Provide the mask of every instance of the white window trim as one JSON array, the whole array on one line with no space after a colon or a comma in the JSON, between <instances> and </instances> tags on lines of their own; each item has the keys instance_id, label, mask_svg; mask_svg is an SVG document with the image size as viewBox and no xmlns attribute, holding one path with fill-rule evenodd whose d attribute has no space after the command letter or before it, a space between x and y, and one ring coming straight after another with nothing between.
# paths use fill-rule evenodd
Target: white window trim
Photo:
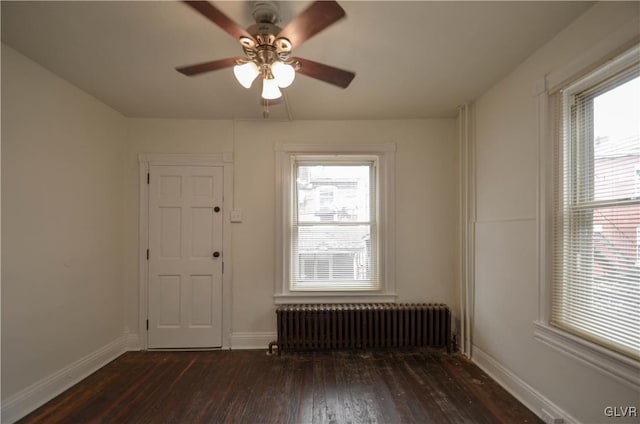
<instances>
[{"instance_id":1,"label":"white window trim","mask_svg":"<svg viewBox=\"0 0 640 424\"><path fill-rule=\"evenodd\" d=\"M538 224L538 272L539 302L538 319L533 324L533 331L535 339L563 353L579 360L590 367L631 387L636 390L640 390L640 362L625 356L551 325L550 326L551 304L551 285L553 196L555 173L553 154L557 136L557 99L558 91L572 79L576 79L599 66L603 66L599 73L605 76L608 70L606 63L621 54L630 59L637 56L640 52L637 42L630 34L637 31L626 25L565 68L547 75L535 84L534 93L537 97L538 109L538 145L539 165L537 194L538 202L537 220Z\"/></svg>"},{"instance_id":2,"label":"white window trim","mask_svg":"<svg viewBox=\"0 0 640 424\"><path fill-rule=\"evenodd\" d=\"M275 230L276 248L275 255L276 259L275 292L274 299L276 304L297 303L390 302L396 301L395 282L395 156L395 144L279 144L275 146L276 154L276 226ZM347 154L373 156L378 158L379 181L378 194L380 211L380 277L381 287L378 291L364 292L333 292L329 291L313 292L293 292L289 290L288 273L289 257L288 253L287 236L290 210L291 192L284 189L291 186L291 177L290 158L296 154L341 155Z\"/></svg>"}]
</instances>

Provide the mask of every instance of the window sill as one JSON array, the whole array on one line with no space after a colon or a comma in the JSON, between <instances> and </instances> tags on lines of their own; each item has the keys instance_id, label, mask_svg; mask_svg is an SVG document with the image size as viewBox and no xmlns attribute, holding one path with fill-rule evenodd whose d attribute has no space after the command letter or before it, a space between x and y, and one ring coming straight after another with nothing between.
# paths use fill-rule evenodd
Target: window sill
<instances>
[{"instance_id":1,"label":"window sill","mask_svg":"<svg viewBox=\"0 0 640 424\"><path fill-rule=\"evenodd\" d=\"M534 338L539 341L553 348L571 356L581 361L591 367L630 386L636 390L640 390L640 362L634 360L574 335L539 321L534 321Z\"/></svg>"},{"instance_id":2,"label":"window sill","mask_svg":"<svg viewBox=\"0 0 640 424\"><path fill-rule=\"evenodd\" d=\"M299 293L292 293L278 294L274 295L274 300L276 305L282 304L305 303L319 304L326 303L365 303L369 302L374 303L388 303L396 301L397 295L395 294L367 293L361 293L357 294L351 293L321 292L310 293L308 292L303 292Z\"/></svg>"}]
</instances>

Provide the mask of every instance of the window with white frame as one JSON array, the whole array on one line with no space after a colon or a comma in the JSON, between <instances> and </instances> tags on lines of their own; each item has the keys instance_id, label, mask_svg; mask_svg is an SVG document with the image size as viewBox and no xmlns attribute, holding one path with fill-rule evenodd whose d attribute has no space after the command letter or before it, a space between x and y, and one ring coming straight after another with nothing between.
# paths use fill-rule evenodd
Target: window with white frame
<instances>
[{"instance_id":1,"label":"window with white frame","mask_svg":"<svg viewBox=\"0 0 640 424\"><path fill-rule=\"evenodd\" d=\"M292 180L294 198L291 203L290 254L290 290L379 290L377 201L376 190L376 178L377 158L341 156L328 158L301 155L293 161Z\"/></svg>"},{"instance_id":2,"label":"window with white frame","mask_svg":"<svg viewBox=\"0 0 640 424\"><path fill-rule=\"evenodd\" d=\"M553 229L553 258L551 302L551 325L634 359L640 359L640 265L637 259L637 251L640 222L640 197L636 187L636 173L640 165L640 64L637 54L626 54L566 86L560 92L560 131L557 149Z\"/></svg>"},{"instance_id":3,"label":"window with white frame","mask_svg":"<svg viewBox=\"0 0 640 424\"><path fill-rule=\"evenodd\" d=\"M278 188L279 247L277 300L289 297L310 300L331 298L341 300L346 296L350 299L377 297L380 301L393 300L393 260L388 253L392 234L393 204L389 205L389 187L392 180L394 147L389 145L353 145L349 146L305 145L285 145L279 147L277 165L281 182Z\"/></svg>"}]
</instances>

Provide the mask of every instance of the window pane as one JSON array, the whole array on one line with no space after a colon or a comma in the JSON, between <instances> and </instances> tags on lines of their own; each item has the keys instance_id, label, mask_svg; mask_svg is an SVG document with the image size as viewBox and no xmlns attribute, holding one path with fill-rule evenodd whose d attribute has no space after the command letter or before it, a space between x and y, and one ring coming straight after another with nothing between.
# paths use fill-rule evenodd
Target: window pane
<instances>
[{"instance_id":1,"label":"window pane","mask_svg":"<svg viewBox=\"0 0 640 424\"><path fill-rule=\"evenodd\" d=\"M582 210L575 212L567 224L572 228L571 249L566 252L564 263L565 280L555 304L556 320L575 329L636 352L640 349L640 268L636 262L635 239L636 228L640 223L640 205L633 206L601 208L593 210Z\"/></svg>"},{"instance_id":2,"label":"window pane","mask_svg":"<svg viewBox=\"0 0 640 424\"><path fill-rule=\"evenodd\" d=\"M370 203L371 194L370 185L371 165L299 165L296 184L298 207L297 214L298 222L368 222L371 216Z\"/></svg>"},{"instance_id":3,"label":"window pane","mask_svg":"<svg viewBox=\"0 0 640 424\"><path fill-rule=\"evenodd\" d=\"M631 80L597 96L593 100L594 162L594 185L593 200L627 199L640 195L638 187L640 164L640 76Z\"/></svg>"},{"instance_id":4,"label":"window pane","mask_svg":"<svg viewBox=\"0 0 640 424\"><path fill-rule=\"evenodd\" d=\"M622 207L597 208L593 213L593 231L596 273L610 274L615 273L621 276L635 276L636 285L640 290L640 269L636 259L636 245L640 240L636 240L637 230L640 225L640 204Z\"/></svg>"},{"instance_id":5,"label":"window pane","mask_svg":"<svg viewBox=\"0 0 640 424\"><path fill-rule=\"evenodd\" d=\"M374 255L372 251L371 232L371 225L318 225L294 227L295 235L293 240L292 281L292 289L318 288L322 284L328 283L327 289L371 289L377 286ZM331 283L339 283L343 288L333 287Z\"/></svg>"}]
</instances>

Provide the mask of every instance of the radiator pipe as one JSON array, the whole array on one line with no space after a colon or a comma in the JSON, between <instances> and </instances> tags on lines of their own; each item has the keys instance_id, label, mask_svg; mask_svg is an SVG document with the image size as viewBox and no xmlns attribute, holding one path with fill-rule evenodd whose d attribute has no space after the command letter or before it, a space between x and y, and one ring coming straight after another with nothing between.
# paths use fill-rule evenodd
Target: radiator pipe
<instances>
[{"instance_id":1,"label":"radiator pipe","mask_svg":"<svg viewBox=\"0 0 640 424\"><path fill-rule=\"evenodd\" d=\"M273 355L273 347L274 345L277 346L277 341L271 341L268 346L268 351L267 355ZM280 355L280 351L278 348L278 355Z\"/></svg>"}]
</instances>

